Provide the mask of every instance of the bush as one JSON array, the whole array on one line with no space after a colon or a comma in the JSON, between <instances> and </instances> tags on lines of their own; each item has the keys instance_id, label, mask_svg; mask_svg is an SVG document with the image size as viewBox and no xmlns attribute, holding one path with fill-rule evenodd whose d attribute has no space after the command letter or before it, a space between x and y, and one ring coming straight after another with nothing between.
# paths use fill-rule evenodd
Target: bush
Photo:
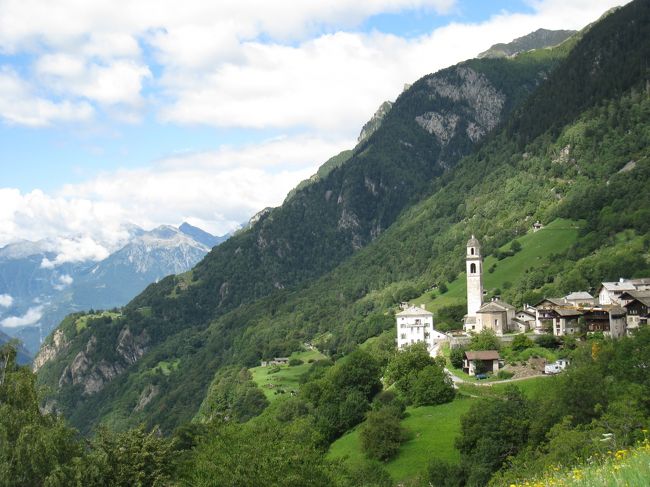
<instances>
[{"instance_id":1,"label":"bush","mask_svg":"<svg viewBox=\"0 0 650 487\"><path fill-rule=\"evenodd\" d=\"M514 375L514 373L503 370L502 370L498 372L496 377L500 380L506 380L512 378Z\"/></svg>"},{"instance_id":2,"label":"bush","mask_svg":"<svg viewBox=\"0 0 650 487\"><path fill-rule=\"evenodd\" d=\"M304 364L304 361L300 359L296 358L291 358L288 363L289 366L298 366Z\"/></svg>"},{"instance_id":3,"label":"bush","mask_svg":"<svg viewBox=\"0 0 650 487\"><path fill-rule=\"evenodd\" d=\"M410 399L413 405L417 407L419 406L443 404L453 400L455 396L455 391L452 381L443 368L437 365L434 365L426 367L417 373L411 387Z\"/></svg>"},{"instance_id":4,"label":"bush","mask_svg":"<svg viewBox=\"0 0 650 487\"><path fill-rule=\"evenodd\" d=\"M466 349L463 347L455 347L450 350L450 361L453 367L460 369L462 368L465 355L464 356Z\"/></svg>"},{"instance_id":5,"label":"bush","mask_svg":"<svg viewBox=\"0 0 650 487\"><path fill-rule=\"evenodd\" d=\"M544 334L536 337L535 341L538 346L543 347L549 349L554 349L559 347L560 341L553 335L548 334Z\"/></svg>"},{"instance_id":6,"label":"bush","mask_svg":"<svg viewBox=\"0 0 650 487\"><path fill-rule=\"evenodd\" d=\"M485 329L478 334L472 337L469 347L470 350L478 351L485 350L500 350L500 342L493 330Z\"/></svg>"},{"instance_id":7,"label":"bush","mask_svg":"<svg viewBox=\"0 0 650 487\"><path fill-rule=\"evenodd\" d=\"M400 424L400 419L388 409L381 409L378 411L372 411L368 413L366 421L362 427L360 432L360 436L362 448L367 458L385 461L393 457L399 450L400 445L404 437L404 431Z\"/></svg>"},{"instance_id":8,"label":"bush","mask_svg":"<svg viewBox=\"0 0 650 487\"><path fill-rule=\"evenodd\" d=\"M448 287L447 286L444 282L440 284L439 289L440 294L443 294L447 292L448 291Z\"/></svg>"},{"instance_id":9,"label":"bush","mask_svg":"<svg viewBox=\"0 0 650 487\"><path fill-rule=\"evenodd\" d=\"M517 351L521 351L534 346L536 344L532 340L522 333L515 336L512 342L511 346L512 350Z\"/></svg>"}]
</instances>

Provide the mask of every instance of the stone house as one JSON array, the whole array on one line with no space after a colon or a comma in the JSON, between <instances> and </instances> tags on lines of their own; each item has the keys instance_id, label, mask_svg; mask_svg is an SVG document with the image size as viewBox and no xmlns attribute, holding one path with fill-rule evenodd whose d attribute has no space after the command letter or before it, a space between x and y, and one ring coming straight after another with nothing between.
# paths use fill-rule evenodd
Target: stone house
<instances>
[{"instance_id":1,"label":"stone house","mask_svg":"<svg viewBox=\"0 0 650 487\"><path fill-rule=\"evenodd\" d=\"M628 279L621 278L616 282L603 282L598 292L598 302L602 305L618 305L623 306L627 303L622 297L623 293L634 291L646 291L650 290L650 278Z\"/></svg>"},{"instance_id":2,"label":"stone house","mask_svg":"<svg viewBox=\"0 0 650 487\"><path fill-rule=\"evenodd\" d=\"M640 326L647 325L650 317L650 291L632 291L624 293L621 297L626 301L625 309L627 313L626 322L627 329L635 330Z\"/></svg>"},{"instance_id":3,"label":"stone house","mask_svg":"<svg viewBox=\"0 0 650 487\"><path fill-rule=\"evenodd\" d=\"M509 332L513 327L513 321L515 317L516 308L502 300L495 300L482 305L476 313L476 332L480 332L485 329L493 330L496 335L500 336Z\"/></svg>"},{"instance_id":4,"label":"stone house","mask_svg":"<svg viewBox=\"0 0 650 487\"><path fill-rule=\"evenodd\" d=\"M486 351L469 351L465 352L465 357L463 365L463 370L471 376L475 376L477 373L488 372L498 373L499 369L499 362L500 358L497 350L488 350Z\"/></svg>"},{"instance_id":5,"label":"stone house","mask_svg":"<svg viewBox=\"0 0 650 487\"><path fill-rule=\"evenodd\" d=\"M564 300L569 304L573 306L592 306L596 304L596 300L591 294L587 292L582 291L580 292L573 292L564 297Z\"/></svg>"}]
</instances>

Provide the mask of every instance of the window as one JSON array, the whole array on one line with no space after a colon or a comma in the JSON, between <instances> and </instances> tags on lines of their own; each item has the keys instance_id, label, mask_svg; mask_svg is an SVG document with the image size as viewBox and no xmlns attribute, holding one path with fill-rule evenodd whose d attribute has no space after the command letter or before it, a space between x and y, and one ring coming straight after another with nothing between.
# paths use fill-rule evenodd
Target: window
<instances>
[{"instance_id":1,"label":"window","mask_svg":"<svg viewBox=\"0 0 650 487\"><path fill-rule=\"evenodd\" d=\"M470 248L470 252L472 256L473 254L474 256L475 252L474 248Z\"/></svg>"},{"instance_id":2,"label":"window","mask_svg":"<svg viewBox=\"0 0 650 487\"><path fill-rule=\"evenodd\" d=\"M474 274L475 272L476 274L476 264L474 263L473 262L470 266L470 273Z\"/></svg>"},{"instance_id":3,"label":"window","mask_svg":"<svg viewBox=\"0 0 650 487\"><path fill-rule=\"evenodd\" d=\"M420 319L416 319L415 321L415 325L417 326L421 325L421 321Z\"/></svg>"},{"instance_id":4,"label":"window","mask_svg":"<svg viewBox=\"0 0 650 487\"><path fill-rule=\"evenodd\" d=\"M406 339L406 333L405 335L404 333L400 335L401 340L402 339Z\"/></svg>"}]
</instances>

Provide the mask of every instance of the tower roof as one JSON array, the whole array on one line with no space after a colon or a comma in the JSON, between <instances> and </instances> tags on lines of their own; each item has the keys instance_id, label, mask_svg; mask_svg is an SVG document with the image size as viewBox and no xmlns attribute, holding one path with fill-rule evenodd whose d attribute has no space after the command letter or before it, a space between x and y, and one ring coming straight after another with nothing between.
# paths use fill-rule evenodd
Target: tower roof
<instances>
[{"instance_id":1,"label":"tower roof","mask_svg":"<svg viewBox=\"0 0 650 487\"><path fill-rule=\"evenodd\" d=\"M470 239L469 239L467 243L467 247L480 247L480 244L473 234L472 234Z\"/></svg>"}]
</instances>

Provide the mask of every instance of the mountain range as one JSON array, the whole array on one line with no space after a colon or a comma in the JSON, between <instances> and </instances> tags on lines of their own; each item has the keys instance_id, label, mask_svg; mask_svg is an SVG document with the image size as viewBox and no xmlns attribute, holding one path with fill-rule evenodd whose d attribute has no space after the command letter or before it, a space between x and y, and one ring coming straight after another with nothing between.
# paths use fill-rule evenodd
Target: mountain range
<instances>
[{"instance_id":1,"label":"mountain range","mask_svg":"<svg viewBox=\"0 0 650 487\"><path fill-rule=\"evenodd\" d=\"M383 331L394 330L393 311L398 303L430 295L433 286L462 279L465 242L472 233L480 238L484 255L490 255L531 229L532 222L570 221L579 231L575 241L561 252L541 258L515 276L502 295L515 305L596 285L601 281L650 272L650 196L646 190L650 177L650 26L650 4L638 1L617 10L553 48L528 50L513 56L472 59L419 79L401 94L357 146L328 164L326 169L297 188L280 207L266 210L247 228L209 252L191 271L161 279L113 314L77 314L69 316L45 342L38 359L38 380L54 391L46 401L85 433L101 421L119 430L143 422L168 432L195 417L223 366L251 366L264 357L287 356L308 341L336 360Z\"/></svg>"},{"instance_id":2,"label":"mountain range","mask_svg":"<svg viewBox=\"0 0 650 487\"><path fill-rule=\"evenodd\" d=\"M148 232L132 224L128 229L130 237L125 245L100 262L90 261L52 265L56 260L54 245L47 241L33 242L23 241L10 244L0 249L0 295L9 296L12 305L0 308L0 330L9 335L20 339L31 353L36 353L44 337L69 313L89 309L108 309L125 304L150 284L168 275L187 271L209 252L211 248L225 240L228 236L216 237L184 222L179 228L163 225Z\"/></svg>"}]
</instances>

